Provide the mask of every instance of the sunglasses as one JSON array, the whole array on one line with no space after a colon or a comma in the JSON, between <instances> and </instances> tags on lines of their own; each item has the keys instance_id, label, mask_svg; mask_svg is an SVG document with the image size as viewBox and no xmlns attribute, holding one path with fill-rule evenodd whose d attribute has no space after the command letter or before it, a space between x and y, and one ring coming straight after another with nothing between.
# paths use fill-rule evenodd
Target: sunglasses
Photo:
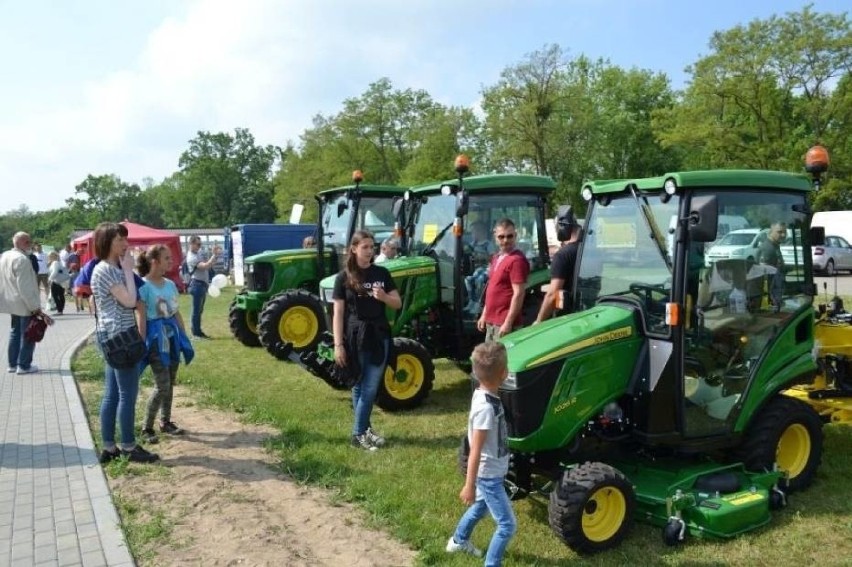
<instances>
[{"instance_id":1,"label":"sunglasses","mask_svg":"<svg viewBox=\"0 0 852 567\"><path fill-rule=\"evenodd\" d=\"M511 233L509 234L504 234L496 235L497 240L511 240L515 238L515 234Z\"/></svg>"}]
</instances>

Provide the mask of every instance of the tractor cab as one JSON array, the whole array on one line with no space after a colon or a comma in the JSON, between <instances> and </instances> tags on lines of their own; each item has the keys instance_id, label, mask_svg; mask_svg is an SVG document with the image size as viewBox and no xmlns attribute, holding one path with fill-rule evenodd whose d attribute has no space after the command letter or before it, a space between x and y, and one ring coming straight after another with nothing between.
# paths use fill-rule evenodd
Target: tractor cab
<instances>
[{"instance_id":1,"label":"tractor cab","mask_svg":"<svg viewBox=\"0 0 852 567\"><path fill-rule=\"evenodd\" d=\"M408 236L412 255L433 258L436 267L439 299L435 312L443 327L454 335L454 341L439 340L435 346L439 354L460 362L466 362L474 345L482 341L482 334L475 328L484 303L484 292L488 282L488 268L492 257L497 251L493 229L498 220L509 218L515 225L515 247L523 252L531 266L523 314L525 324L530 324L535 317L541 302L541 286L549 282L549 255L545 225L546 198L556 187L549 177L519 174L505 175L497 174L473 176L415 188L406 194L411 209Z\"/></svg>"},{"instance_id":2,"label":"tractor cab","mask_svg":"<svg viewBox=\"0 0 852 567\"><path fill-rule=\"evenodd\" d=\"M405 243L399 227L405 220L405 210L402 199L405 189L394 186L362 184L362 173L356 170L353 174L353 184L319 192L316 197L319 208L316 248L264 252L247 258L245 263L246 289L236 296L229 313L229 320L232 332L244 345L264 347L274 357L284 361L293 349L298 352L316 347L320 335L327 327L322 303L317 294L320 280L339 271L352 231L364 229L377 234L377 242L392 235L400 237L400 246L403 251Z\"/></svg>"},{"instance_id":3,"label":"tractor cab","mask_svg":"<svg viewBox=\"0 0 852 567\"><path fill-rule=\"evenodd\" d=\"M818 370L814 354L814 321L811 246L821 243L822 231L809 229L808 198L824 168L814 167L814 178L781 172L732 170L679 172L652 178L587 183L581 193L589 205L577 261L571 313L502 337L509 356L509 376L499 391L506 413L512 459L512 491L518 494L549 493L550 527L572 548L585 553L613 547L625 536L634 517L664 527L664 541L674 546L687 536L728 538L769 522L769 510L783 506L787 493L807 487L814 479L821 458L822 420L810 405L783 394L792 385L812 382ZM724 257L709 253L723 223L741 218L761 239Z\"/></svg>"}]
</instances>

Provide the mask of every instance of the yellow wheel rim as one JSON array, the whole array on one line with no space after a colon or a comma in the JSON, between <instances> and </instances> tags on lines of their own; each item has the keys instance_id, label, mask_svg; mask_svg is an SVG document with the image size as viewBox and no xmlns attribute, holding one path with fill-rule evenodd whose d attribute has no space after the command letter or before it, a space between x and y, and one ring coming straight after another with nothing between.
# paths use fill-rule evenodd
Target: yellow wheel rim
<instances>
[{"instance_id":1,"label":"yellow wheel rim","mask_svg":"<svg viewBox=\"0 0 852 567\"><path fill-rule=\"evenodd\" d=\"M425 372L422 364L416 356L406 353L400 353L397 357L397 365L395 371L389 365L386 370L384 380L386 390L394 399L405 400L412 398L420 391L423 385Z\"/></svg>"},{"instance_id":2,"label":"yellow wheel rim","mask_svg":"<svg viewBox=\"0 0 852 567\"><path fill-rule=\"evenodd\" d=\"M795 478L802 473L807 465L811 452L811 439L807 428L800 424L796 423L789 426L780 437L776 454L776 458L779 468L787 473L790 479Z\"/></svg>"},{"instance_id":3,"label":"yellow wheel rim","mask_svg":"<svg viewBox=\"0 0 852 567\"><path fill-rule=\"evenodd\" d=\"M593 493L584 506L582 521L583 532L590 541L597 542L604 542L612 538L616 534L623 524L627 513L627 503L624 495L618 488L608 486L599 489Z\"/></svg>"},{"instance_id":4,"label":"yellow wheel rim","mask_svg":"<svg viewBox=\"0 0 852 567\"><path fill-rule=\"evenodd\" d=\"M314 312L310 308L303 306L295 306L286 310L281 317L278 328L281 339L292 344L295 349L304 348L314 341L319 332L319 322Z\"/></svg>"},{"instance_id":5,"label":"yellow wheel rim","mask_svg":"<svg viewBox=\"0 0 852 567\"><path fill-rule=\"evenodd\" d=\"M245 322L247 329L251 331L253 334L257 335L258 333L257 325L258 325L258 311L245 311Z\"/></svg>"}]
</instances>

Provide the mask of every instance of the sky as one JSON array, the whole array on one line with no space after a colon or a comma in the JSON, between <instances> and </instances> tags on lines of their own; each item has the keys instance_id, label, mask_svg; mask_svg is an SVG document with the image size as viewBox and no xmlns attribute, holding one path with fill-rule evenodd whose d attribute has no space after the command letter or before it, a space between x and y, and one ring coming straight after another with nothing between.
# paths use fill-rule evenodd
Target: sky
<instances>
[{"instance_id":1,"label":"sky","mask_svg":"<svg viewBox=\"0 0 852 567\"><path fill-rule=\"evenodd\" d=\"M178 158L199 131L219 132L248 127L259 145L297 143L316 115L334 116L347 98L360 97L371 83L388 76L395 89L423 89L442 104L476 107L483 88L498 82L501 71L550 44L559 44L570 58L582 54L626 68L636 67L666 73L675 89L684 87L690 78L683 69L708 53L711 34L757 19L799 11L809 2L802 0L399 0L151 0L119 3L113 0L0 0L0 214L24 207L37 211L62 208L87 175L115 174L125 182L142 184L146 177L158 182L178 169ZM812 0L817 12L850 13L852 0Z\"/></svg>"}]
</instances>

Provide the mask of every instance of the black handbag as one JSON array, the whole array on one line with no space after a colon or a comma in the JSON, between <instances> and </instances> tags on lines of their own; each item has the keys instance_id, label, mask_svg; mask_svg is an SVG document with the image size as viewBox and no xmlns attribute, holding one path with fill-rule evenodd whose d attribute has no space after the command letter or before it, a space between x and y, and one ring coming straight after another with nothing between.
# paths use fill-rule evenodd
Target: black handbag
<instances>
[{"instance_id":1,"label":"black handbag","mask_svg":"<svg viewBox=\"0 0 852 567\"><path fill-rule=\"evenodd\" d=\"M114 369L125 369L132 368L139 364L147 352L147 346L136 325L122 331L110 337L106 337L101 333L96 315L97 334L101 348L107 363Z\"/></svg>"},{"instance_id":2,"label":"black handbag","mask_svg":"<svg viewBox=\"0 0 852 567\"><path fill-rule=\"evenodd\" d=\"M145 342L136 326L132 326L105 340L101 342L102 349L106 360L110 366L116 369L125 369L135 367L143 358L147 351Z\"/></svg>"}]
</instances>

